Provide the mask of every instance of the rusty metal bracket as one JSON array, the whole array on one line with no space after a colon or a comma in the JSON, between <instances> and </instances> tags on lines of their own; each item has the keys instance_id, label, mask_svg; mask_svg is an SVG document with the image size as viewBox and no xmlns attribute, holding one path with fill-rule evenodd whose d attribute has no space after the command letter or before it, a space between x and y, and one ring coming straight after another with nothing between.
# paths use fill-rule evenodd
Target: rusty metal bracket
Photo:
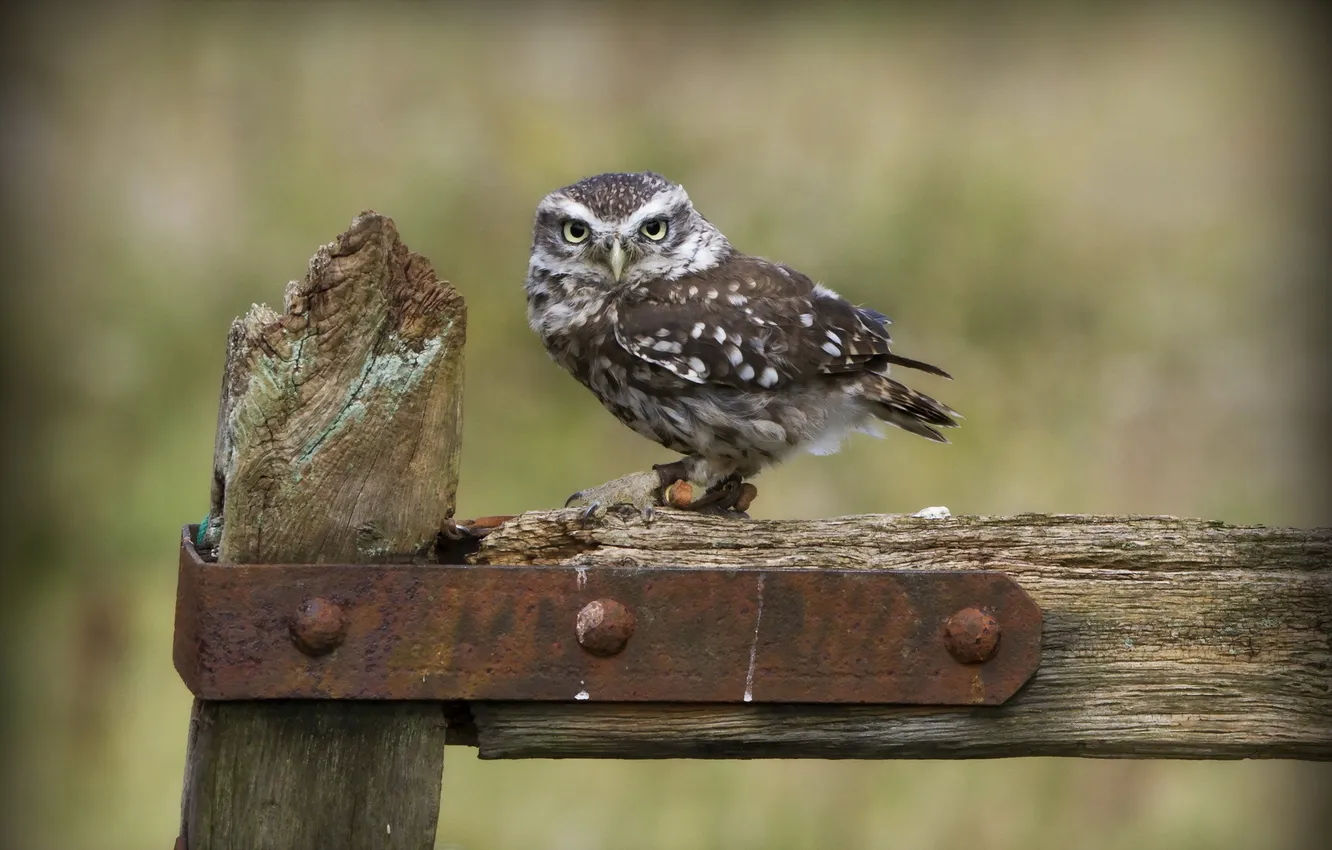
<instances>
[{"instance_id":1,"label":"rusty metal bracket","mask_svg":"<svg viewBox=\"0 0 1332 850\"><path fill-rule=\"evenodd\" d=\"M864 703L935 705L995 705L1009 699L1035 672L1040 659L1041 611L1022 589L1002 572L633 567L477 566L432 564L242 565L207 563L200 557L187 526L181 542L174 653L176 668L194 695L211 700L290 698L326 699Z\"/></svg>"}]
</instances>

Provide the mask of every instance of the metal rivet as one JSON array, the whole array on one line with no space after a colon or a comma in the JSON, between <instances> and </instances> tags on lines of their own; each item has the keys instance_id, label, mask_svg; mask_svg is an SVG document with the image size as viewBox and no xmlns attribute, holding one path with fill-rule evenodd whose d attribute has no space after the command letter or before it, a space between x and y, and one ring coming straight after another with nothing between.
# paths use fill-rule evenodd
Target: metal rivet
<instances>
[{"instance_id":1,"label":"metal rivet","mask_svg":"<svg viewBox=\"0 0 1332 850\"><path fill-rule=\"evenodd\" d=\"M944 627L944 638L947 649L954 658L963 663L982 663L991 658L997 649L1001 631L997 620L993 615L974 607L969 607L958 611L947 620Z\"/></svg>"},{"instance_id":2,"label":"metal rivet","mask_svg":"<svg viewBox=\"0 0 1332 850\"><path fill-rule=\"evenodd\" d=\"M576 630L578 641L587 651L600 656L612 656L623 650L634 631L636 623L633 612L614 599L599 599L588 603L577 613Z\"/></svg>"},{"instance_id":3,"label":"metal rivet","mask_svg":"<svg viewBox=\"0 0 1332 850\"><path fill-rule=\"evenodd\" d=\"M337 604L326 599L315 597L304 600L298 610L291 626L291 635L298 649L307 655L316 656L325 654L336 648L344 640L346 629L346 621L342 608Z\"/></svg>"}]
</instances>

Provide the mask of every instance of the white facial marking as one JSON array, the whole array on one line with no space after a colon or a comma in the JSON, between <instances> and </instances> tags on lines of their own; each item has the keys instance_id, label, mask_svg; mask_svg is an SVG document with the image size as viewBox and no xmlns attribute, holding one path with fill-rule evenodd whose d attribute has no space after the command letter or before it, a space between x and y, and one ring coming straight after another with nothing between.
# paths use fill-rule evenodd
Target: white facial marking
<instances>
[{"instance_id":1,"label":"white facial marking","mask_svg":"<svg viewBox=\"0 0 1332 850\"><path fill-rule=\"evenodd\" d=\"M547 211L554 212L563 218L577 219L583 221L593 229L606 229L607 222L592 213L588 207L570 198L560 195L551 195L542 200L538 208L538 213Z\"/></svg>"},{"instance_id":2,"label":"white facial marking","mask_svg":"<svg viewBox=\"0 0 1332 850\"><path fill-rule=\"evenodd\" d=\"M764 369L758 380L759 384L766 388L774 386L778 380L778 375L776 371L773 367L769 366Z\"/></svg>"},{"instance_id":3,"label":"white facial marking","mask_svg":"<svg viewBox=\"0 0 1332 850\"><path fill-rule=\"evenodd\" d=\"M707 237L694 252L693 257L686 263L683 272L692 273L708 270L716 266L720 252L728 244L723 236L719 233L714 232L707 235Z\"/></svg>"},{"instance_id":4,"label":"white facial marking","mask_svg":"<svg viewBox=\"0 0 1332 850\"><path fill-rule=\"evenodd\" d=\"M632 235L645 222L669 212L678 206L688 201L688 196L684 189L678 186L672 186L663 190L641 206L635 213L620 226L620 232L625 235Z\"/></svg>"}]
</instances>

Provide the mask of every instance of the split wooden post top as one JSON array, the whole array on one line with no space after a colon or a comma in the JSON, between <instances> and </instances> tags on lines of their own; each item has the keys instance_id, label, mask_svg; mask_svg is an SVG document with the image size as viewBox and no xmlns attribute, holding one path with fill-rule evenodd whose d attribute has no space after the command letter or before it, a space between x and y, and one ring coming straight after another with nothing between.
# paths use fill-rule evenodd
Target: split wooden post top
<instances>
[{"instance_id":1,"label":"split wooden post top","mask_svg":"<svg viewBox=\"0 0 1332 850\"><path fill-rule=\"evenodd\" d=\"M438 280L428 261L404 247L392 219L368 211L355 218L349 230L314 254L305 278L287 285L282 313L257 305L231 327L219 411L210 515L200 537L222 563L366 562L428 559L454 508L460 445L465 307L453 287ZM432 847L437 822L445 737L444 714L438 702L195 702L182 810L182 839L189 850L232 848L299 850Z\"/></svg>"}]
</instances>

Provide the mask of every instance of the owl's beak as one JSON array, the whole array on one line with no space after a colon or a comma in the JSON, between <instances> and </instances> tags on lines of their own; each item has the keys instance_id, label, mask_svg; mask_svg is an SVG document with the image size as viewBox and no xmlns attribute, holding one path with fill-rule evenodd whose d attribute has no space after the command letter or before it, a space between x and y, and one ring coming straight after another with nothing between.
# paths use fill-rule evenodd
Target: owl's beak
<instances>
[{"instance_id":1,"label":"owl's beak","mask_svg":"<svg viewBox=\"0 0 1332 850\"><path fill-rule=\"evenodd\" d=\"M626 254L619 239L613 239L609 259L610 266L614 278L617 283L621 281L624 269L626 258Z\"/></svg>"}]
</instances>

